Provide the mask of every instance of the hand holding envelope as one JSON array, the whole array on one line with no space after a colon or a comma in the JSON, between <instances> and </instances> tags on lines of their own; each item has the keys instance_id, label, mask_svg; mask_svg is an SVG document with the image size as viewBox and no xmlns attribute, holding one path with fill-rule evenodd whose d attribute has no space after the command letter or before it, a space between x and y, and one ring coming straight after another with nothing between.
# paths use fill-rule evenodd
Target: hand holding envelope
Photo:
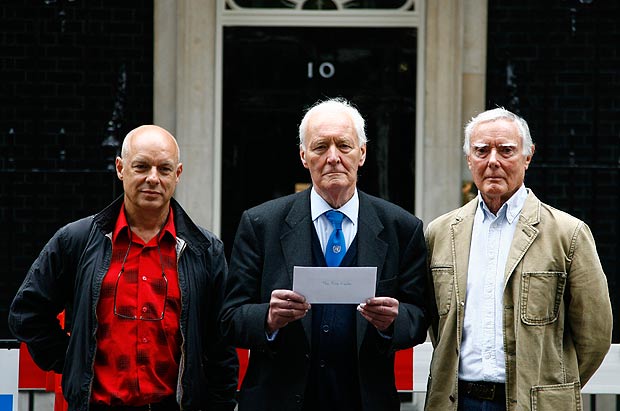
<instances>
[{"instance_id":1,"label":"hand holding envelope","mask_svg":"<svg viewBox=\"0 0 620 411\"><path fill-rule=\"evenodd\" d=\"M273 333L293 321L303 318L307 313L310 308L310 305L303 296L291 290L278 289L272 291L269 306L267 321L267 330L269 334Z\"/></svg>"},{"instance_id":2,"label":"hand holding envelope","mask_svg":"<svg viewBox=\"0 0 620 411\"><path fill-rule=\"evenodd\" d=\"M357 309L361 314L366 319L381 332L385 332L395 320L398 314L399 300L389 297L373 297L366 302L358 305Z\"/></svg>"},{"instance_id":3,"label":"hand holding envelope","mask_svg":"<svg viewBox=\"0 0 620 411\"><path fill-rule=\"evenodd\" d=\"M357 309L361 315L380 331L386 331L397 317L399 301L390 297L375 297L376 273L376 267L305 267L295 266L293 274L293 290L297 293L304 296L309 303L322 304L358 304Z\"/></svg>"}]
</instances>

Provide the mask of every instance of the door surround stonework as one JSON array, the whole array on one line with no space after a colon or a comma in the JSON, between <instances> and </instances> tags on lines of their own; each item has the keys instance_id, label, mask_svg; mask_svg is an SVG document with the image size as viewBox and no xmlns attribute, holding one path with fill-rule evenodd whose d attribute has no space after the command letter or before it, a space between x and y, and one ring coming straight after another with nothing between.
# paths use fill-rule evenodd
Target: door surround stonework
<instances>
[{"instance_id":1,"label":"door surround stonework","mask_svg":"<svg viewBox=\"0 0 620 411\"><path fill-rule=\"evenodd\" d=\"M221 101L217 101L221 96L221 39L223 11L223 1L183 0L154 0L154 122L168 129L177 137L185 167L175 196L198 223L219 235L221 208ZM470 178L461 149L464 122L485 108L487 0L473 0L466 2L455 0L416 2L416 7L423 12L419 17L419 36L424 42L419 51L423 67L418 69L418 89L416 145L417 149L416 172L416 213L425 223L461 204L461 185ZM401 24L391 17L385 16L386 24ZM262 18L256 24L263 24L267 21Z\"/></svg>"}]
</instances>

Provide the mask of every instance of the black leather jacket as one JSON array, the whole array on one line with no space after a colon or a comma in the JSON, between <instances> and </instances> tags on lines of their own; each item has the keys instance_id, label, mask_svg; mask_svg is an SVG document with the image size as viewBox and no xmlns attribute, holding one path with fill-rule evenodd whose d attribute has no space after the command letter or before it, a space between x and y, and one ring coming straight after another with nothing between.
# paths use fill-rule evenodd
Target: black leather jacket
<instances>
[{"instance_id":1,"label":"black leather jacket","mask_svg":"<svg viewBox=\"0 0 620 411\"><path fill-rule=\"evenodd\" d=\"M71 411L87 411L91 394L96 346L96 311L102 280L110 264L112 246L111 235L123 201L122 196L97 214L71 223L58 230L32 265L11 306L9 316L9 326L16 338L25 342L36 364L43 369L63 373L62 389ZM234 399L237 385L238 363L235 349L223 341L216 321L222 302L227 266L222 242L210 232L194 224L178 203L172 198L171 203L177 235L177 253L179 282L182 303L180 325L183 343L181 348L180 377L177 387L177 399L183 410L233 410L236 403ZM67 332L60 327L56 316L66 308Z\"/></svg>"}]
</instances>

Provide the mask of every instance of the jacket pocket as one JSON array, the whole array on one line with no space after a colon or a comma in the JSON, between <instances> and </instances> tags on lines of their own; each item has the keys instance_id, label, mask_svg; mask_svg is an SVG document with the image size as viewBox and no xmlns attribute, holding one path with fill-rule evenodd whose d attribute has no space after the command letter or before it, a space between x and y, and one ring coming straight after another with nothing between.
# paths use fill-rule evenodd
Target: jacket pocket
<instances>
[{"instance_id":1,"label":"jacket pocket","mask_svg":"<svg viewBox=\"0 0 620 411\"><path fill-rule=\"evenodd\" d=\"M558 317L559 308L563 298L566 281L566 273L562 272L544 271L546 272L525 272L522 274L521 291L521 303L520 312L522 322L528 325L546 325L555 322Z\"/></svg>"},{"instance_id":2,"label":"jacket pocket","mask_svg":"<svg viewBox=\"0 0 620 411\"><path fill-rule=\"evenodd\" d=\"M531 387L531 407L532 411L555 411L559 410L572 411L582 411L581 388L579 382L573 382L564 384L537 386Z\"/></svg>"},{"instance_id":3,"label":"jacket pocket","mask_svg":"<svg viewBox=\"0 0 620 411\"><path fill-rule=\"evenodd\" d=\"M437 307L439 317L445 315L450 311L453 291L454 293L453 266L432 266L431 270Z\"/></svg>"}]
</instances>

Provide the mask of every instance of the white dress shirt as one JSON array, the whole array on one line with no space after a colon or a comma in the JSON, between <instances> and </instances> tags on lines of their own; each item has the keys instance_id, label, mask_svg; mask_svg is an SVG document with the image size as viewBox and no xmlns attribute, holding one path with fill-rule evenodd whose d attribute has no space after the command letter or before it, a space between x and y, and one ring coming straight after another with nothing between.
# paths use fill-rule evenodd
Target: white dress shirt
<instances>
[{"instance_id":1,"label":"white dress shirt","mask_svg":"<svg viewBox=\"0 0 620 411\"><path fill-rule=\"evenodd\" d=\"M505 355L503 345L503 297L507 259L519 216L528 193L524 185L502 206L496 216L489 210L479 194L478 197L479 205L475 214L469 258L463 334L460 356L459 379L473 381L505 382Z\"/></svg>"}]
</instances>

